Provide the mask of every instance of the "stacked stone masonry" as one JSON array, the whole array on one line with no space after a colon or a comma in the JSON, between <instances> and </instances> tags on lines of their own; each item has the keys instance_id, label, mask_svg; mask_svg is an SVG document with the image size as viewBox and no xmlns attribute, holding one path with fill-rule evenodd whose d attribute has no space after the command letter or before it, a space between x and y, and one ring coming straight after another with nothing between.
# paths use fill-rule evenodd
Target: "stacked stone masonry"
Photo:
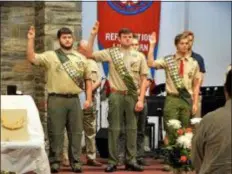
<instances>
[{"instance_id":1,"label":"stacked stone masonry","mask_svg":"<svg viewBox=\"0 0 232 174\"><path fill-rule=\"evenodd\" d=\"M46 111L47 95L45 88L45 73L44 69L32 66L26 59L27 39L27 33L28 29L31 25L35 26L36 31L35 48L36 52L40 53L46 50L52 50L58 48L59 44L56 39L56 34L58 29L65 26L71 28L77 41L81 39L81 24L82 20L81 11L81 2L5 2L0 2L1 26L1 95L5 95L7 92L7 85L17 85L17 89L21 91L26 95L31 95L34 99L39 110L41 121L42 121L45 133L47 134L46 127L46 120L47 115Z\"/></svg>"}]
</instances>

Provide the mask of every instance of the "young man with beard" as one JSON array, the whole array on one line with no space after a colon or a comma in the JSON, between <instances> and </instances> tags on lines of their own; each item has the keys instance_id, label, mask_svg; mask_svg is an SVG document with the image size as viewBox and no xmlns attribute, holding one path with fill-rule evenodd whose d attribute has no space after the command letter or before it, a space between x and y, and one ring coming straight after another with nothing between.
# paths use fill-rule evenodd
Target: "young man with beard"
<instances>
[{"instance_id":1,"label":"young man with beard","mask_svg":"<svg viewBox=\"0 0 232 174\"><path fill-rule=\"evenodd\" d=\"M96 61L109 62L109 81L111 89L111 93L109 97L109 105L108 120L109 124L108 133L108 138L109 156L108 165L104 172L113 172L117 170L118 156L118 150L117 145L118 139L121 129L121 124L125 113L125 120L126 144L126 170L139 171L143 171L143 167L137 164L136 159L136 150L137 128L137 117L136 113L143 109L147 75L148 69L145 57L138 52L131 48L132 41L133 35L131 30L124 28L119 31L118 38L121 47L114 47L100 51L94 52L92 56ZM136 93L140 87L140 94Z\"/></svg>"},{"instance_id":2,"label":"young man with beard","mask_svg":"<svg viewBox=\"0 0 232 174\"><path fill-rule=\"evenodd\" d=\"M86 58L72 49L74 37L72 31L68 28L65 27L60 29L56 34L60 44L60 48L54 51L47 51L40 54L34 53L34 47L35 31L34 27L30 27L28 33L28 37L27 58L33 65L45 67L47 80L46 86L48 93L48 120L47 124L48 128L48 134L50 147L49 148L49 159L52 173L58 173L60 168L61 156L63 150L64 130L66 126L69 142L69 158L71 167L73 172L79 173L82 171L80 162L81 148L81 142L83 126L83 113L80 105L80 101L78 95L82 90L83 83L85 82L87 97L87 99L84 104L84 108L86 109L90 107L92 100L92 96L91 73L88 68Z\"/></svg>"},{"instance_id":3,"label":"young man with beard","mask_svg":"<svg viewBox=\"0 0 232 174\"><path fill-rule=\"evenodd\" d=\"M199 89L201 76L198 64L196 60L189 56L188 51L189 46L188 39L186 35L182 34L177 35L174 42L177 50L175 54L171 55L155 60L154 59L154 51L156 40L156 35L154 31L151 36L150 42L150 46L148 56L148 66L153 67L157 69L164 69L166 76L166 88L167 94L165 102L164 111L164 126L166 133L165 141L164 142L166 146L168 143L168 137L172 134L172 130L166 125L170 119L175 119L180 120L183 127L188 127L190 122L191 115L195 115L197 111L198 107L198 103ZM163 169L169 170L168 166Z\"/></svg>"},{"instance_id":4,"label":"young man with beard","mask_svg":"<svg viewBox=\"0 0 232 174\"><path fill-rule=\"evenodd\" d=\"M95 140L96 136L96 125L97 113L96 106L97 108L96 97L96 92L99 87L101 84L101 77L100 70L97 63L92 59L87 59L88 66L90 71L91 71L92 93L92 101L93 105L89 108L83 110L84 115L83 120L83 127L85 135L86 152L87 160L87 165L91 166L95 166L99 167L103 165L102 164L96 160L96 144ZM78 53L79 53L85 56L85 57L89 57L91 54L92 50L90 50L93 46L95 37L99 27L98 28L99 24L100 23L96 22L92 30L88 41L84 40L82 40L78 43L77 48ZM64 148L64 156L63 154L64 161L68 161L67 154L67 147L65 147ZM80 99L85 99L85 91L83 91L81 95L84 96ZM65 142L65 145L67 146L67 142ZM64 140L67 141L67 138Z\"/></svg>"}]
</instances>

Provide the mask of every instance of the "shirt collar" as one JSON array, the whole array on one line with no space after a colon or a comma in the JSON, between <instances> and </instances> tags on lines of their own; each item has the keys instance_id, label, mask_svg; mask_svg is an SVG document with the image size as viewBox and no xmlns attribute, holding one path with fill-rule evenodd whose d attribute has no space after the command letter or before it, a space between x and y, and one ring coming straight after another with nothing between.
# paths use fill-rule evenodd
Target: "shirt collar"
<instances>
[{"instance_id":1,"label":"shirt collar","mask_svg":"<svg viewBox=\"0 0 232 174\"><path fill-rule=\"evenodd\" d=\"M126 49L122 47L120 48L123 53L128 53L134 49L130 48Z\"/></svg>"},{"instance_id":2,"label":"shirt collar","mask_svg":"<svg viewBox=\"0 0 232 174\"><path fill-rule=\"evenodd\" d=\"M177 53L175 55L176 60L180 60L183 59L187 61L188 61L190 56L188 55L184 57L183 57Z\"/></svg>"},{"instance_id":3,"label":"shirt collar","mask_svg":"<svg viewBox=\"0 0 232 174\"><path fill-rule=\"evenodd\" d=\"M72 49L68 50L61 48L61 49L64 53L68 55L69 54L74 54L74 50Z\"/></svg>"}]
</instances>

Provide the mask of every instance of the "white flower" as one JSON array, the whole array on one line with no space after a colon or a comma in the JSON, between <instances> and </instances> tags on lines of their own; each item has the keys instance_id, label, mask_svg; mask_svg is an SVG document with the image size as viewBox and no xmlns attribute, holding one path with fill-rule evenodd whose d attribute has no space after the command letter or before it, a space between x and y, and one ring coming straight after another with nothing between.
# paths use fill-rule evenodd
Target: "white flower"
<instances>
[{"instance_id":1,"label":"white flower","mask_svg":"<svg viewBox=\"0 0 232 174\"><path fill-rule=\"evenodd\" d=\"M193 133L191 132L187 133L186 133L183 135L189 138L192 139L193 135Z\"/></svg>"},{"instance_id":2,"label":"white flower","mask_svg":"<svg viewBox=\"0 0 232 174\"><path fill-rule=\"evenodd\" d=\"M203 119L201 118L194 118L190 120L192 125L194 125L200 123L200 121Z\"/></svg>"},{"instance_id":3,"label":"white flower","mask_svg":"<svg viewBox=\"0 0 232 174\"><path fill-rule=\"evenodd\" d=\"M177 145L181 146L181 147L190 149L191 148L191 144L193 135L192 133L185 133L185 134L179 137L178 137L176 141L177 141Z\"/></svg>"},{"instance_id":4,"label":"white flower","mask_svg":"<svg viewBox=\"0 0 232 174\"><path fill-rule=\"evenodd\" d=\"M169 127L174 127L172 128L177 129L181 128L181 122L180 121L175 119L170 119L172 120L169 120L167 124Z\"/></svg>"}]
</instances>

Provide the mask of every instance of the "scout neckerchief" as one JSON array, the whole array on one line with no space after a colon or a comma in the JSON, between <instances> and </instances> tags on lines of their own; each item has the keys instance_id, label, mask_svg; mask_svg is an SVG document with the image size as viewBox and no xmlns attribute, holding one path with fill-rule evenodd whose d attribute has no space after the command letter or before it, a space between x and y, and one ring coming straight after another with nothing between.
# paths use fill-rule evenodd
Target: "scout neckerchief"
<instances>
[{"instance_id":1,"label":"scout neckerchief","mask_svg":"<svg viewBox=\"0 0 232 174\"><path fill-rule=\"evenodd\" d=\"M129 72L126 67L123 60L123 57L118 47L114 47L109 49L109 52L113 61L115 68L121 78L128 89L128 94L130 95L137 96L137 89L135 84L134 83L133 79L129 73Z\"/></svg>"},{"instance_id":2,"label":"scout neckerchief","mask_svg":"<svg viewBox=\"0 0 232 174\"><path fill-rule=\"evenodd\" d=\"M184 100L190 105L192 105L192 101L191 96L187 90L185 86L182 78L180 77L177 64L176 59L175 61L174 56L170 55L168 57L167 55L164 59L167 65L168 70L170 74L172 80L175 86L179 93L180 97Z\"/></svg>"},{"instance_id":3,"label":"scout neckerchief","mask_svg":"<svg viewBox=\"0 0 232 174\"><path fill-rule=\"evenodd\" d=\"M56 53L58 58L63 66L65 70L70 77L75 83L79 88L83 88L84 82L83 77L83 73L74 67L71 61L61 49L59 49L55 50Z\"/></svg>"}]
</instances>

